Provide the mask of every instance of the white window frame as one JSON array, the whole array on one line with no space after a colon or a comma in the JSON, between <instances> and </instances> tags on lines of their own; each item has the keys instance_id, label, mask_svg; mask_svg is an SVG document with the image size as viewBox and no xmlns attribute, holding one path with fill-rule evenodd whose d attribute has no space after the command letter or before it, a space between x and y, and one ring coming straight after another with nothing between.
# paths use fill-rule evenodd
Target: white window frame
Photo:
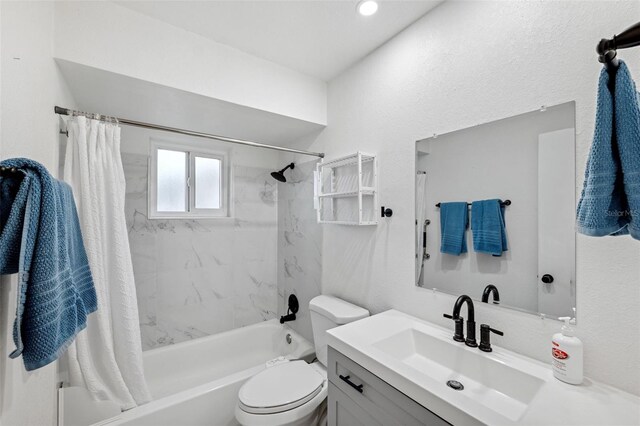
<instances>
[{"instance_id":1,"label":"white window frame","mask_svg":"<svg viewBox=\"0 0 640 426\"><path fill-rule=\"evenodd\" d=\"M194 144L185 144L151 140L150 145L150 152L148 180L148 205L149 219L204 219L227 218L232 214L229 207L231 190L230 183L230 168L229 156L227 152L206 149ZM186 152L186 197L185 204L187 212L167 212L157 211L157 192L158 188L157 181L157 169L158 165L157 156L159 149ZM218 159L221 163L220 174L220 209L196 209L195 204L196 183L195 176L195 157Z\"/></svg>"}]
</instances>

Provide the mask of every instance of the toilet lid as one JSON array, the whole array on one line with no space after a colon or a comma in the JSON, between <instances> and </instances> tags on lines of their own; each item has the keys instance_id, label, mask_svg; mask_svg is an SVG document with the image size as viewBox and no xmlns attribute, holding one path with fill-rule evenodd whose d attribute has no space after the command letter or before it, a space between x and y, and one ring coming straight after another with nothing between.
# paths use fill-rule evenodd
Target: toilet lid
<instances>
[{"instance_id":1,"label":"toilet lid","mask_svg":"<svg viewBox=\"0 0 640 426\"><path fill-rule=\"evenodd\" d=\"M298 407L309 401L321 391L324 379L319 373L304 361L299 360L281 364L268 368L249 379L240 389L239 398L240 407L246 412L258 414L278 413Z\"/></svg>"}]
</instances>

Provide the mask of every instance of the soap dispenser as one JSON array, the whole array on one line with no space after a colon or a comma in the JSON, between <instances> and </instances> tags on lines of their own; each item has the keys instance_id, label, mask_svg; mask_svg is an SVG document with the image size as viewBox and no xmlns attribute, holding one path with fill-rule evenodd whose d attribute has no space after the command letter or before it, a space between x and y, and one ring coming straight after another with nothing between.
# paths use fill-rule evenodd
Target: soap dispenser
<instances>
[{"instance_id":1,"label":"soap dispenser","mask_svg":"<svg viewBox=\"0 0 640 426\"><path fill-rule=\"evenodd\" d=\"M565 322L561 329L561 332L554 334L552 340L552 364L554 376L560 380L570 384L578 385L583 382L583 344L581 340L575 336L575 331L571 324L572 320L570 317L561 317L558 319Z\"/></svg>"}]
</instances>

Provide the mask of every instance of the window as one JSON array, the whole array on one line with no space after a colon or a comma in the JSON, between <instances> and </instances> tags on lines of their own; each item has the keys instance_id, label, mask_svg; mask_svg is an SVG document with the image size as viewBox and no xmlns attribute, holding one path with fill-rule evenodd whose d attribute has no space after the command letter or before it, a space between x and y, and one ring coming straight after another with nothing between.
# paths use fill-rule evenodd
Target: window
<instances>
[{"instance_id":1,"label":"window","mask_svg":"<svg viewBox=\"0 0 640 426\"><path fill-rule=\"evenodd\" d=\"M149 178L149 218L193 218L224 217L228 216L228 167L226 154L205 151L183 146L158 143L153 142Z\"/></svg>"}]
</instances>

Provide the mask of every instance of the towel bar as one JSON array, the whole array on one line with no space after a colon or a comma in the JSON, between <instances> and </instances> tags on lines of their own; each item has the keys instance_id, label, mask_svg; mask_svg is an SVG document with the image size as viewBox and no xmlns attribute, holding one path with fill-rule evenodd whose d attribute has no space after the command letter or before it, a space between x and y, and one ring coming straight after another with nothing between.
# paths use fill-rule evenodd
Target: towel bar
<instances>
[{"instance_id":1,"label":"towel bar","mask_svg":"<svg viewBox=\"0 0 640 426\"><path fill-rule=\"evenodd\" d=\"M500 202L501 206L510 206L511 204L511 200L510 200L506 199L508 200L502 201ZM441 205L441 203L437 203L435 206L439 208ZM467 206L471 206L471 203L467 203Z\"/></svg>"}]
</instances>

